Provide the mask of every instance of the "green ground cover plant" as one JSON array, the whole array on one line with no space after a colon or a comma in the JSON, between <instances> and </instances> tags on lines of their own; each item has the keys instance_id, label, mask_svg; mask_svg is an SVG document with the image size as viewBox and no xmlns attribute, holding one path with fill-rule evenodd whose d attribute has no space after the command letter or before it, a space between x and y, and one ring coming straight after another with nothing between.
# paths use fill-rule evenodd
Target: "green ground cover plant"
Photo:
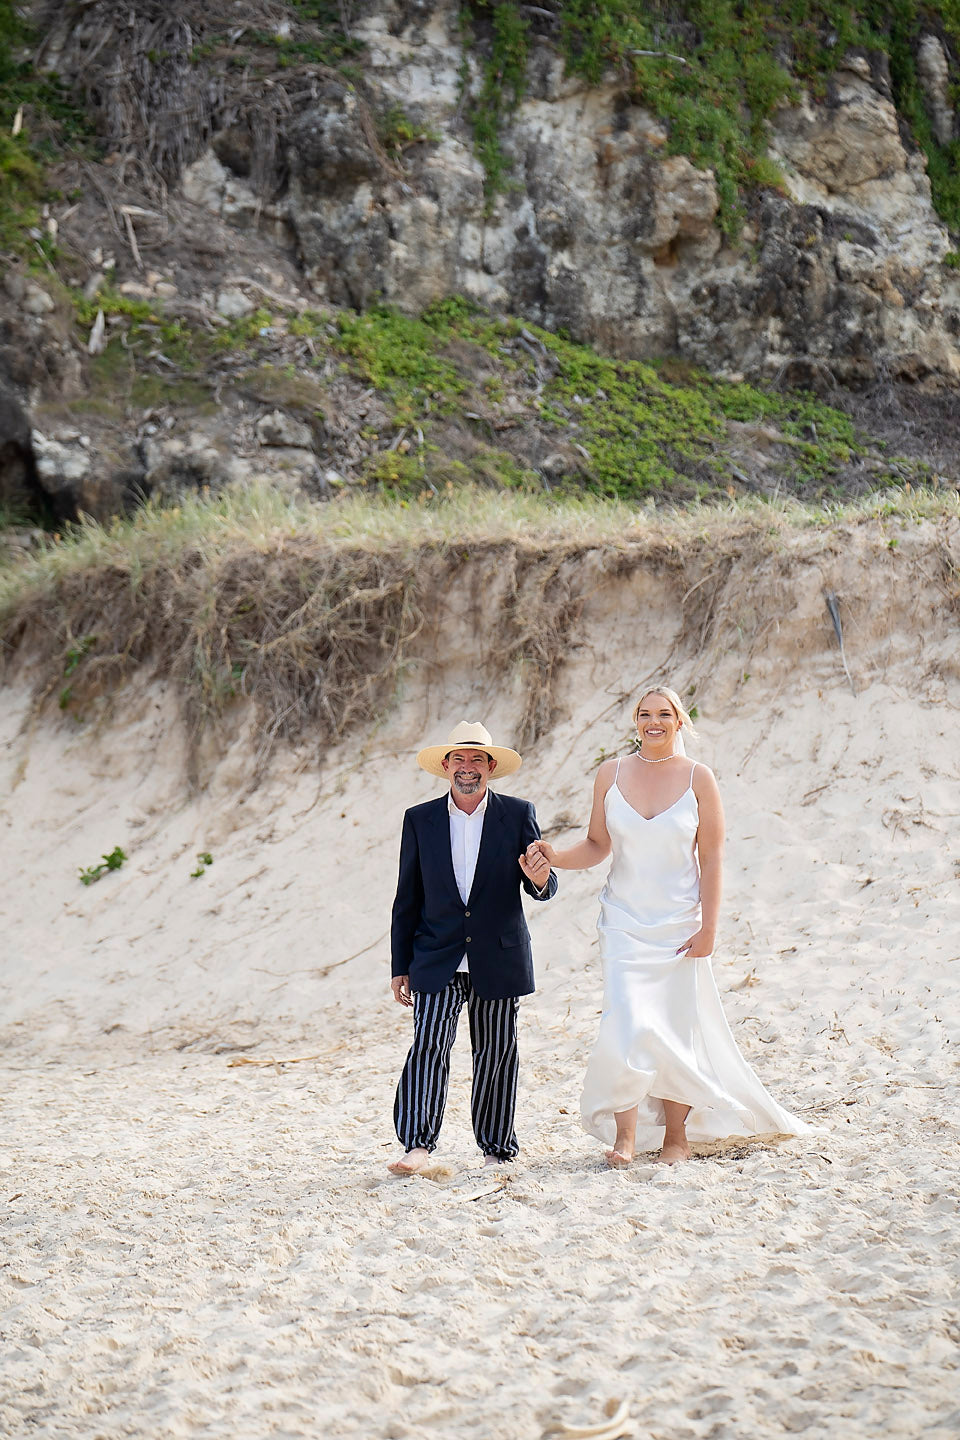
<instances>
[{"instance_id":1,"label":"green ground cover plant","mask_svg":"<svg viewBox=\"0 0 960 1440\"><path fill-rule=\"evenodd\" d=\"M191 878L201 878L205 873L207 868L213 864L213 855L209 852L200 852L197 856L197 865L195 869L190 872Z\"/></svg>"},{"instance_id":2,"label":"green ground cover plant","mask_svg":"<svg viewBox=\"0 0 960 1440\"><path fill-rule=\"evenodd\" d=\"M79 879L83 885L89 886L101 879L104 874L117 870L124 864L128 857L120 846L116 846L111 852L103 855L101 862L93 866L79 868Z\"/></svg>"},{"instance_id":3,"label":"green ground cover plant","mask_svg":"<svg viewBox=\"0 0 960 1440\"><path fill-rule=\"evenodd\" d=\"M337 318L338 347L352 362L355 369L378 389L387 393L394 402L398 423L410 424L432 411L442 411L451 407L454 398L466 388L466 382L457 368L439 353L436 329L422 319L411 318L387 307L378 307L361 315L344 311Z\"/></svg>"},{"instance_id":4,"label":"green ground cover plant","mask_svg":"<svg viewBox=\"0 0 960 1440\"><path fill-rule=\"evenodd\" d=\"M585 450L584 485L594 493L625 498L661 491L689 496L723 484L730 476L724 449L725 421L768 422L795 443L795 463L805 479L823 480L848 461L860 446L850 417L810 395L763 391L747 383L727 384L692 368L684 371L682 383L673 383L653 364L610 357L532 324L498 319L458 296L428 307L420 323L421 344L425 329L441 345L453 337L473 342L500 360L508 371L527 370L537 395L531 402L541 416Z\"/></svg>"}]
</instances>

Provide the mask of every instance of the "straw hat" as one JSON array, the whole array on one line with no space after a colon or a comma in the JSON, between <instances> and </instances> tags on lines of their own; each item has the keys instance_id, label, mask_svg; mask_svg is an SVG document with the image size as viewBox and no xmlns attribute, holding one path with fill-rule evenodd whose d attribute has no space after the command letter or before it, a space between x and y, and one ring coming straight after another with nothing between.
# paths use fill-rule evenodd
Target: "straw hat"
<instances>
[{"instance_id":1,"label":"straw hat","mask_svg":"<svg viewBox=\"0 0 960 1440\"><path fill-rule=\"evenodd\" d=\"M514 773L522 765L522 758L515 750L492 744L488 730L481 723L461 721L450 733L445 743L424 748L417 755L417 764L427 772L440 778L449 779L441 764L447 754L456 749L475 749L483 751L496 761L496 778Z\"/></svg>"}]
</instances>

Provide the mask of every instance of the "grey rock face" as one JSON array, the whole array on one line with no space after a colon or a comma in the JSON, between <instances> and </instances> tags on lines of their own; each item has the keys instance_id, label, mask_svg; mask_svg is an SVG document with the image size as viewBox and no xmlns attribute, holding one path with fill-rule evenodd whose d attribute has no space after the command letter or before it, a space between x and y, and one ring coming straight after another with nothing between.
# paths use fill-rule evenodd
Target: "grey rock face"
<instances>
[{"instance_id":1,"label":"grey rock face","mask_svg":"<svg viewBox=\"0 0 960 1440\"><path fill-rule=\"evenodd\" d=\"M382 159L377 155L369 123L365 124L361 104L355 92L344 84L331 81L321 87L315 106L298 120L289 136L288 159L290 174L289 212L303 260L318 290L336 304L364 308L378 298L379 280L389 263L389 220L382 188L387 176Z\"/></svg>"},{"instance_id":2,"label":"grey rock face","mask_svg":"<svg viewBox=\"0 0 960 1440\"><path fill-rule=\"evenodd\" d=\"M71 435L62 439L49 438L34 430L32 437L37 472L47 494L56 499L74 492L90 473L91 461L88 442L84 445L82 436Z\"/></svg>"},{"instance_id":3,"label":"grey rock face","mask_svg":"<svg viewBox=\"0 0 960 1440\"><path fill-rule=\"evenodd\" d=\"M167 501L174 501L189 493L206 490L216 494L233 479L231 462L211 440L209 436L202 433L192 433L185 436L169 436L147 437L139 446L143 468L142 493Z\"/></svg>"},{"instance_id":4,"label":"grey rock face","mask_svg":"<svg viewBox=\"0 0 960 1440\"><path fill-rule=\"evenodd\" d=\"M62 430L53 435L46 435L35 429L31 434L39 489L50 512L57 520L76 520L85 514L101 521L127 510L142 493L142 475L136 466L117 464L116 460L95 453L89 437L72 430Z\"/></svg>"},{"instance_id":5,"label":"grey rock face","mask_svg":"<svg viewBox=\"0 0 960 1440\"><path fill-rule=\"evenodd\" d=\"M48 314L54 310L55 304L48 292L34 282L28 281L25 286L22 307L27 314L34 316L42 316Z\"/></svg>"},{"instance_id":6,"label":"grey rock face","mask_svg":"<svg viewBox=\"0 0 960 1440\"><path fill-rule=\"evenodd\" d=\"M950 75L948 59L942 42L937 36L929 34L922 37L917 54L917 72L931 118L936 139L942 145L948 145L956 136L956 114L950 100Z\"/></svg>"},{"instance_id":7,"label":"grey rock face","mask_svg":"<svg viewBox=\"0 0 960 1440\"><path fill-rule=\"evenodd\" d=\"M16 397L0 384L0 507L10 516L31 513L42 500L38 484L29 419Z\"/></svg>"},{"instance_id":8,"label":"grey rock face","mask_svg":"<svg viewBox=\"0 0 960 1440\"><path fill-rule=\"evenodd\" d=\"M283 411L277 410L261 417L254 428L260 446L272 447L311 449L313 436L309 425L292 418Z\"/></svg>"},{"instance_id":9,"label":"grey rock face","mask_svg":"<svg viewBox=\"0 0 960 1440\"><path fill-rule=\"evenodd\" d=\"M356 95L331 81L289 136L289 217L309 277L320 298L361 308L379 299L414 312L438 296L456 291L632 357L675 352L713 369L756 377L786 374L856 385L880 373L956 383L960 378L960 280L940 265L950 240L933 210L922 157L906 150L884 75L857 55L835 76L825 104L802 103L777 115L769 148L784 172L786 194L762 197L738 243L726 245L715 222L718 200L714 176L668 152L668 136L657 120L629 100L615 79L592 89L564 76L561 57L544 46L531 57L529 93L501 137L513 164L511 188L487 204L460 95L461 39L452 0L442 0L405 21L401 13L370 6L359 28L368 47L366 76L371 93L417 117L435 140L409 149L403 180L383 164ZM942 77L943 66L928 44L925 74ZM474 88L480 69L468 55Z\"/></svg>"},{"instance_id":10,"label":"grey rock face","mask_svg":"<svg viewBox=\"0 0 960 1440\"><path fill-rule=\"evenodd\" d=\"M253 301L241 290L231 287L225 287L218 294L216 300L216 311L224 318L229 320L243 318L252 313L256 307Z\"/></svg>"}]
</instances>

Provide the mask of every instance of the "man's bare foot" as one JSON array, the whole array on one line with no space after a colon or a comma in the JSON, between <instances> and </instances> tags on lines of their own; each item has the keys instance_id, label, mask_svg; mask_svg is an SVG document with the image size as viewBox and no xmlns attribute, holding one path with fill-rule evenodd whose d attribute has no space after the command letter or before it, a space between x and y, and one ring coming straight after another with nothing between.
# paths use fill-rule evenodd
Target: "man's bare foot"
<instances>
[{"instance_id":1,"label":"man's bare foot","mask_svg":"<svg viewBox=\"0 0 960 1440\"><path fill-rule=\"evenodd\" d=\"M403 1157L388 1164L388 1170L395 1175L401 1175L415 1174L422 1170L430 1164L430 1152L423 1148L416 1148L405 1153Z\"/></svg>"},{"instance_id":2,"label":"man's bare foot","mask_svg":"<svg viewBox=\"0 0 960 1440\"><path fill-rule=\"evenodd\" d=\"M605 1157L607 1165L614 1169L627 1167L633 1161L633 1149L625 1144L616 1146L605 1151Z\"/></svg>"},{"instance_id":3,"label":"man's bare foot","mask_svg":"<svg viewBox=\"0 0 960 1440\"><path fill-rule=\"evenodd\" d=\"M658 1158L658 1163L670 1165L690 1159L692 1154L689 1144L685 1141L665 1141Z\"/></svg>"},{"instance_id":4,"label":"man's bare foot","mask_svg":"<svg viewBox=\"0 0 960 1440\"><path fill-rule=\"evenodd\" d=\"M508 1159L504 1159L487 1154L484 1158L484 1168L507 1167L511 1165L512 1161Z\"/></svg>"}]
</instances>

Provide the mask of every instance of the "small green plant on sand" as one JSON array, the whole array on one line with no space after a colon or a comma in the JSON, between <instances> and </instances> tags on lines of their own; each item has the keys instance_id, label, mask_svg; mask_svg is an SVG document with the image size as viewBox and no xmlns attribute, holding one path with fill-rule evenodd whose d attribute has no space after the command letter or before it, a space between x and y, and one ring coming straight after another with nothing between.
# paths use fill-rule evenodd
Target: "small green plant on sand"
<instances>
[{"instance_id":1,"label":"small green plant on sand","mask_svg":"<svg viewBox=\"0 0 960 1440\"><path fill-rule=\"evenodd\" d=\"M198 863L197 868L190 872L192 878L200 878L205 872L207 867L213 864L213 858L211 853L207 852L200 852L197 856Z\"/></svg>"},{"instance_id":2,"label":"small green plant on sand","mask_svg":"<svg viewBox=\"0 0 960 1440\"><path fill-rule=\"evenodd\" d=\"M108 871L118 870L128 858L122 848L117 846L110 852L102 856L101 862L94 866L85 868L81 867L79 871L79 877L82 884L88 886L96 882Z\"/></svg>"},{"instance_id":3,"label":"small green plant on sand","mask_svg":"<svg viewBox=\"0 0 960 1440\"><path fill-rule=\"evenodd\" d=\"M83 659L97 643L97 635L87 635L80 638L77 643L68 649L65 659L64 676L68 677L74 673Z\"/></svg>"}]
</instances>

